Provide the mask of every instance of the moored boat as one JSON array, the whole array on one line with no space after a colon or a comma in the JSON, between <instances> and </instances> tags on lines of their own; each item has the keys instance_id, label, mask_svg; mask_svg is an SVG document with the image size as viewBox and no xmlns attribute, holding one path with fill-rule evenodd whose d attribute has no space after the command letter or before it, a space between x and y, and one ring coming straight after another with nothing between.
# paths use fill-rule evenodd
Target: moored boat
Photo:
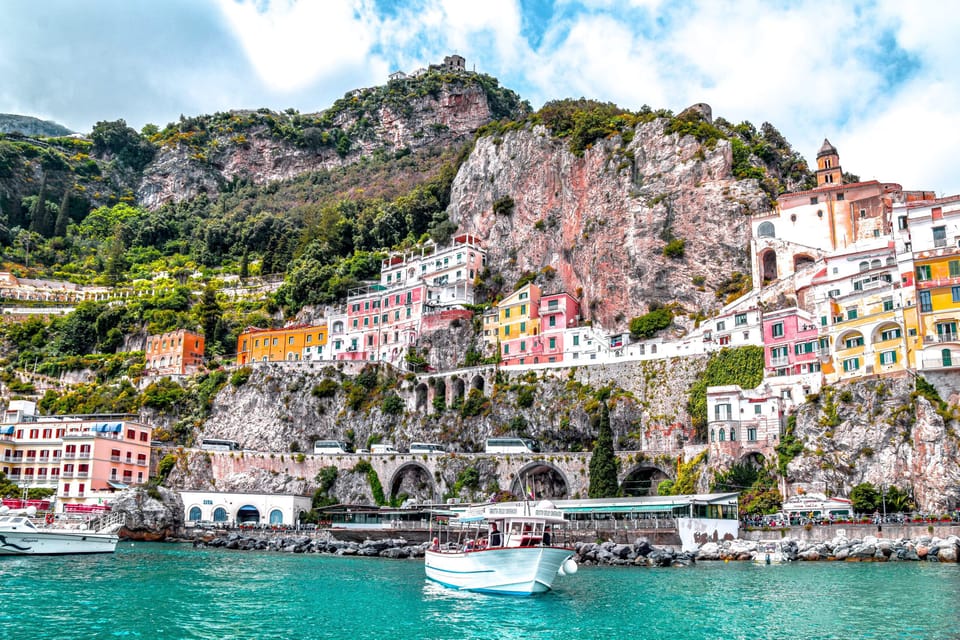
<instances>
[{"instance_id":1,"label":"moored boat","mask_svg":"<svg viewBox=\"0 0 960 640\"><path fill-rule=\"evenodd\" d=\"M789 558L783 551L780 544L773 542L763 542L758 545L756 553L753 559L753 563L763 565L782 564L788 562Z\"/></svg>"},{"instance_id":2,"label":"moored boat","mask_svg":"<svg viewBox=\"0 0 960 640\"><path fill-rule=\"evenodd\" d=\"M114 553L119 538L116 534L102 533L86 530L60 528L53 526L38 528L29 517L21 515L1 515L0 520L0 555L50 555L75 554Z\"/></svg>"},{"instance_id":3,"label":"moored boat","mask_svg":"<svg viewBox=\"0 0 960 640\"><path fill-rule=\"evenodd\" d=\"M566 541L566 521L563 513L547 500L534 504L530 502L495 503L469 509L464 513L447 516L433 538L432 545L425 553L425 570L427 578L453 589L516 595L529 595L549 591L558 575L571 575L577 571L576 562L572 559L573 549Z\"/></svg>"}]
</instances>

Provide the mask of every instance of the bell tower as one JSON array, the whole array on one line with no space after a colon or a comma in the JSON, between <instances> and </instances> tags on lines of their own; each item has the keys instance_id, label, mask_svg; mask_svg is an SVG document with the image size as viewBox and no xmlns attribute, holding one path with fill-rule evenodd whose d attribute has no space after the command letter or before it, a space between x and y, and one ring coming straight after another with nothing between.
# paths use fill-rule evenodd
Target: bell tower
<instances>
[{"instance_id":1,"label":"bell tower","mask_svg":"<svg viewBox=\"0 0 960 640\"><path fill-rule=\"evenodd\" d=\"M835 147L825 138L823 143L817 154L817 187L832 186L842 184L842 173L839 161L839 156Z\"/></svg>"}]
</instances>

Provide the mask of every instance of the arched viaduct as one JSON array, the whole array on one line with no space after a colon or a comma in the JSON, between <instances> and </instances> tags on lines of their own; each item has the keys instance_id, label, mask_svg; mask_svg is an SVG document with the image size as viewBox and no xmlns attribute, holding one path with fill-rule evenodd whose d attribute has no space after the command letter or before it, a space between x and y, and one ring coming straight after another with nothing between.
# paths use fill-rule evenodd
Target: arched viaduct
<instances>
[{"instance_id":1,"label":"arched viaduct","mask_svg":"<svg viewBox=\"0 0 960 640\"><path fill-rule=\"evenodd\" d=\"M566 452L527 454L489 454L477 453L373 455L369 454L334 455L311 455L252 452L198 452L209 457L213 479L217 487L228 486L230 476L262 470L275 474L282 473L311 482L324 467L332 466L343 472L351 472L362 459L368 461L376 473L388 499L403 495L425 502L438 502L453 491L454 485L465 469L477 468L479 484L474 490L478 495L493 489L509 491L519 496L532 492L536 498L586 498L588 493L590 452ZM669 454L646 452L617 452L619 467L618 481L626 495L655 495L658 481L675 477L675 459Z\"/></svg>"},{"instance_id":2,"label":"arched viaduct","mask_svg":"<svg viewBox=\"0 0 960 640\"><path fill-rule=\"evenodd\" d=\"M491 396L494 386L496 370L492 365L462 369L441 374L418 374L412 398L412 404L408 409L424 414L437 413L448 407L459 406L466 401L471 393L475 390L484 396Z\"/></svg>"}]
</instances>

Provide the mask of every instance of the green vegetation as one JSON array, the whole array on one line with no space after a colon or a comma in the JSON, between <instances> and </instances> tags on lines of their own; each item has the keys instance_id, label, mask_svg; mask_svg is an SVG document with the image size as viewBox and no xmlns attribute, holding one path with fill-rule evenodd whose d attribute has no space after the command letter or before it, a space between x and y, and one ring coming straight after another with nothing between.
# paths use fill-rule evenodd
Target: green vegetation
<instances>
[{"instance_id":1,"label":"green vegetation","mask_svg":"<svg viewBox=\"0 0 960 640\"><path fill-rule=\"evenodd\" d=\"M795 458L803 452L804 448L804 444L796 435L796 415L790 415L787 420L787 424L783 435L780 441L775 447L778 457L777 468L780 475L786 477L787 473L787 465Z\"/></svg>"},{"instance_id":2,"label":"green vegetation","mask_svg":"<svg viewBox=\"0 0 960 640\"><path fill-rule=\"evenodd\" d=\"M678 259L683 257L685 252L685 239L679 238L674 238L665 245L663 249L663 255L672 259Z\"/></svg>"},{"instance_id":3,"label":"green vegetation","mask_svg":"<svg viewBox=\"0 0 960 640\"><path fill-rule=\"evenodd\" d=\"M673 313L668 307L657 307L644 315L631 319L629 326L631 337L636 340L652 338L659 331L669 327L673 319Z\"/></svg>"},{"instance_id":4,"label":"green vegetation","mask_svg":"<svg viewBox=\"0 0 960 640\"><path fill-rule=\"evenodd\" d=\"M588 497L595 498L615 497L621 494L617 480L618 462L614 452L613 439L607 404L604 400L600 405L597 440L594 445L589 466L589 478Z\"/></svg>"},{"instance_id":5,"label":"green vegetation","mask_svg":"<svg viewBox=\"0 0 960 640\"><path fill-rule=\"evenodd\" d=\"M658 486L658 495L684 495L696 493L696 488L700 475L700 470L697 468L706 461L708 451L704 450L688 462L680 462L677 466L678 468L676 480L663 480Z\"/></svg>"},{"instance_id":6,"label":"green vegetation","mask_svg":"<svg viewBox=\"0 0 960 640\"><path fill-rule=\"evenodd\" d=\"M365 474L369 484L375 504L382 506L388 504L377 472L367 460L360 460L352 469L353 473Z\"/></svg>"}]
</instances>

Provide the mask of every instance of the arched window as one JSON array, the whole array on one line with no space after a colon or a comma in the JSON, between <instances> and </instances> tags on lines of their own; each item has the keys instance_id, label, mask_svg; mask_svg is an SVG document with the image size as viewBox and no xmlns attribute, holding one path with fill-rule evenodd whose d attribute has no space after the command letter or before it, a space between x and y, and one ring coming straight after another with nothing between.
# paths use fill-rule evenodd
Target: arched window
<instances>
[{"instance_id":1,"label":"arched window","mask_svg":"<svg viewBox=\"0 0 960 640\"><path fill-rule=\"evenodd\" d=\"M710 433L710 438L711 442L715 442L716 440L716 434L715 430L712 429Z\"/></svg>"},{"instance_id":2,"label":"arched window","mask_svg":"<svg viewBox=\"0 0 960 640\"><path fill-rule=\"evenodd\" d=\"M879 259L875 259L871 261L871 268L878 268L882 266L882 264L880 260Z\"/></svg>"},{"instance_id":3,"label":"arched window","mask_svg":"<svg viewBox=\"0 0 960 640\"><path fill-rule=\"evenodd\" d=\"M735 428L731 427L730 430L730 441L735 441L736 439Z\"/></svg>"},{"instance_id":4,"label":"arched window","mask_svg":"<svg viewBox=\"0 0 960 640\"><path fill-rule=\"evenodd\" d=\"M213 513L213 522L227 522L227 513L225 509L221 507L217 507Z\"/></svg>"},{"instance_id":5,"label":"arched window","mask_svg":"<svg viewBox=\"0 0 960 640\"><path fill-rule=\"evenodd\" d=\"M887 257L886 260L886 265L889 266L894 266L895 264L895 259L892 257Z\"/></svg>"},{"instance_id":6,"label":"arched window","mask_svg":"<svg viewBox=\"0 0 960 640\"><path fill-rule=\"evenodd\" d=\"M270 512L269 516L269 520L270 524L283 524L283 516L282 511L278 509L275 509Z\"/></svg>"},{"instance_id":7,"label":"arched window","mask_svg":"<svg viewBox=\"0 0 960 640\"><path fill-rule=\"evenodd\" d=\"M862 272L869 270L870 266L869 262L867 261L863 261L859 263L859 271Z\"/></svg>"},{"instance_id":8,"label":"arched window","mask_svg":"<svg viewBox=\"0 0 960 640\"><path fill-rule=\"evenodd\" d=\"M772 222L767 221L758 225L757 232L757 236L760 238L771 238L775 237L775 228Z\"/></svg>"},{"instance_id":9,"label":"arched window","mask_svg":"<svg viewBox=\"0 0 960 640\"><path fill-rule=\"evenodd\" d=\"M201 518L201 511L200 507L195 506L190 509L189 514L189 521L199 521Z\"/></svg>"},{"instance_id":10,"label":"arched window","mask_svg":"<svg viewBox=\"0 0 960 640\"><path fill-rule=\"evenodd\" d=\"M725 441L725 431L722 427L719 431L719 441L721 442Z\"/></svg>"}]
</instances>

